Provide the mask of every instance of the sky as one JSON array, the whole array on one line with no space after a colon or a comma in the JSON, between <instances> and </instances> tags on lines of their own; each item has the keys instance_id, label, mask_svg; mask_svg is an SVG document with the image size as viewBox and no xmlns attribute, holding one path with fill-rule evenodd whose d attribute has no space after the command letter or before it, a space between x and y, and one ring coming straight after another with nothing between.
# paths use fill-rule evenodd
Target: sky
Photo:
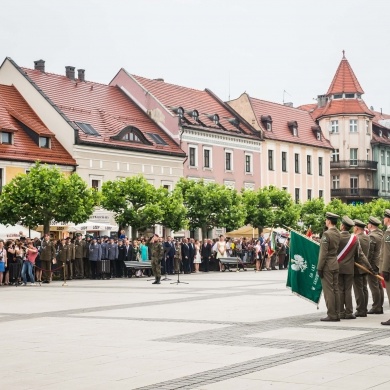
<instances>
[{"instance_id":1,"label":"sky","mask_svg":"<svg viewBox=\"0 0 390 390\"><path fill-rule=\"evenodd\" d=\"M10 57L20 66L33 68L34 60L45 59L47 72L65 74L65 65L86 69L86 79L108 84L120 69L124 68L130 73L150 78L162 78L167 82L197 89L210 89L224 100L235 99L245 92L254 97L279 103L292 102L295 106L314 102L317 95L326 93L342 57L343 49L365 93L363 98L367 105L390 114L390 24L388 20L390 1L382 0L183 0L1 0L0 47L1 62L5 57Z\"/></svg>"}]
</instances>

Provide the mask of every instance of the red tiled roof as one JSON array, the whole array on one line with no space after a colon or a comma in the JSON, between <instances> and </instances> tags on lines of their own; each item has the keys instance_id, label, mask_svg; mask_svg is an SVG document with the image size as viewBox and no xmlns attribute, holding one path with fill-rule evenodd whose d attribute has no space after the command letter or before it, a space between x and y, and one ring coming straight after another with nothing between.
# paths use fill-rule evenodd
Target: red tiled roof
<instances>
[{"instance_id":1,"label":"red tiled roof","mask_svg":"<svg viewBox=\"0 0 390 390\"><path fill-rule=\"evenodd\" d=\"M333 94L346 93L358 93L363 94L364 92L357 79L347 59L343 56L332 82L328 90L327 95Z\"/></svg>"},{"instance_id":2,"label":"red tiled roof","mask_svg":"<svg viewBox=\"0 0 390 390\"><path fill-rule=\"evenodd\" d=\"M0 130L9 130L13 132L13 144L0 144L0 160L9 160L29 162L33 162L39 160L44 163L67 165L76 165L75 161L59 142L55 137L53 133L48 130L39 118L20 94L13 86L0 85ZM49 149L39 147L27 133L22 125L24 125L32 131L40 135L51 137L51 148Z\"/></svg>"},{"instance_id":3,"label":"red tiled roof","mask_svg":"<svg viewBox=\"0 0 390 390\"><path fill-rule=\"evenodd\" d=\"M373 119L372 120L374 124L380 127L386 127L379 123L380 120L390 120L390 115L375 111L373 111L371 112L375 115Z\"/></svg>"},{"instance_id":4,"label":"red tiled roof","mask_svg":"<svg viewBox=\"0 0 390 390\"><path fill-rule=\"evenodd\" d=\"M314 104L307 104L299 106L296 108L310 112L314 110L315 108L316 110L317 104L313 103Z\"/></svg>"},{"instance_id":5,"label":"red tiled roof","mask_svg":"<svg viewBox=\"0 0 390 390\"><path fill-rule=\"evenodd\" d=\"M212 92L207 90L199 90L168 83L162 81L150 79L135 75L130 75L164 105L168 109L175 114L174 108L182 107L184 110L184 121L189 125L205 128L217 131L229 131L237 133L238 129L229 120L235 119L233 113L227 109L225 104L214 97ZM247 135L254 136L258 138L259 134L251 127L241 122L239 127L242 132ZM199 123L191 117L191 113L193 110L197 110L199 114ZM219 122L221 126L216 125L213 121L212 117L216 113L219 117Z\"/></svg>"},{"instance_id":6,"label":"red tiled roof","mask_svg":"<svg viewBox=\"0 0 390 390\"><path fill-rule=\"evenodd\" d=\"M317 140L316 135L312 130L312 126L316 126L316 124L308 112L300 109L258 99L250 97L251 104L256 117L261 119L261 116L271 116L272 120L272 131L268 131L264 128L264 137L267 139L308 145L312 146L333 149L330 143L322 133L321 141ZM288 126L288 121L296 121L298 126L298 136L293 136L292 132Z\"/></svg>"},{"instance_id":7,"label":"red tiled roof","mask_svg":"<svg viewBox=\"0 0 390 390\"><path fill-rule=\"evenodd\" d=\"M110 86L89 81L72 80L64 76L39 71L30 69L22 68L25 73L43 92L51 101L70 121L90 124L100 135L87 135L80 129L78 133L81 141L101 146L110 146L128 149L135 149L140 151L184 156L184 152L180 148L171 138L116 86ZM110 138L117 135L127 126L136 127L145 137L150 144L117 140ZM167 145L155 144L153 139L145 133L151 133L159 135Z\"/></svg>"},{"instance_id":8,"label":"red tiled roof","mask_svg":"<svg viewBox=\"0 0 390 390\"><path fill-rule=\"evenodd\" d=\"M341 114L365 114L371 116L373 115L372 111L367 107L363 100L359 99L333 99L329 100L325 106L313 111L313 117L318 118L323 116L327 116Z\"/></svg>"}]
</instances>

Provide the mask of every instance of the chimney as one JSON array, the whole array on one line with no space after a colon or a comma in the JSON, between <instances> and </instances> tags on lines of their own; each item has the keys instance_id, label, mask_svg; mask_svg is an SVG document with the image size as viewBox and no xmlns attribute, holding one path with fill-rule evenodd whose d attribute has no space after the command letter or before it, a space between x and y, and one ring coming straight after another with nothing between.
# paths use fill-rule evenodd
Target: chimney
<instances>
[{"instance_id":1,"label":"chimney","mask_svg":"<svg viewBox=\"0 0 390 390\"><path fill-rule=\"evenodd\" d=\"M293 103L291 102L286 102L284 103L283 104L283 105L289 107L293 107Z\"/></svg>"},{"instance_id":2,"label":"chimney","mask_svg":"<svg viewBox=\"0 0 390 390\"><path fill-rule=\"evenodd\" d=\"M41 60L34 61L34 69L37 70L42 71L40 72L45 72L45 61L41 59Z\"/></svg>"},{"instance_id":3,"label":"chimney","mask_svg":"<svg viewBox=\"0 0 390 390\"><path fill-rule=\"evenodd\" d=\"M75 78L75 67L71 66L67 66L65 67L66 71L66 77L72 80L76 79Z\"/></svg>"},{"instance_id":4,"label":"chimney","mask_svg":"<svg viewBox=\"0 0 390 390\"><path fill-rule=\"evenodd\" d=\"M164 82L164 79L162 78L158 78L154 79L154 81Z\"/></svg>"},{"instance_id":5,"label":"chimney","mask_svg":"<svg viewBox=\"0 0 390 390\"><path fill-rule=\"evenodd\" d=\"M79 81L84 82L85 80L85 69L78 69L78 79Z\"/></svg>"},{"instance_id":6,"label":"chimney","mask_svg":"<svg viewBox=\"0 0 390 390\"><path fill-rule=\"evenodd\" d=\"M317 98L317 102L318 108L324 107L325 106L327 102L327 98L326 95L318 95Z\"/></svg>"}]
</instances>

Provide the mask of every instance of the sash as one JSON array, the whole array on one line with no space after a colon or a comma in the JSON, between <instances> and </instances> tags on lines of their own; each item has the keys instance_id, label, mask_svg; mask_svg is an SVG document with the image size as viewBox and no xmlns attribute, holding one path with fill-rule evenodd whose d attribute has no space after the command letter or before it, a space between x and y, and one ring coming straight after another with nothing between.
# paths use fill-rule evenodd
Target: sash
<instances>
[{"instance_id":1,"label":"sash","mask_svg":"<svg viewBox=\"0 0 390 390\"><path fill-rule=\"evenodd\" d=\"M337 258L338 263L340 263L347 255L350 251L354 244L356 243L357 239L356 235L352 234L347 244L343 249L338 255Z\"/></svg>"}]
</instances>

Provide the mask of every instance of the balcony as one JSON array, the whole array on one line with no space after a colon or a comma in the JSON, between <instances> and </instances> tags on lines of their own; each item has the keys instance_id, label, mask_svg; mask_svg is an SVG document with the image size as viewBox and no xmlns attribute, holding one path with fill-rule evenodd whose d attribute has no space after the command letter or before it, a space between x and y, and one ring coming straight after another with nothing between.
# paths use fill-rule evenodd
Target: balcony
<instances>
[{"instance_id":1,"label":"balcony","mask_svg":"<svg viewBox=\"0 0 390 390\"><path fill-rule=\"evenodd\" d=\"M339 189L331 189L331 197L334 198L377 198L378 196L379 190L377 189L351 188L341 188Z\"/></svg>"},{"instance_id":2,"label":"balcony","mask_svg":"<svg viewBox=\"0 0 390 390\"><path fill-rule=\"evenodd\" d=\"M373 170L377 170L377 166L378 162L377 161L363 160L342 160L334 162L330 161L330 169L360 169Z\"/></svg>"}]
</instances>

